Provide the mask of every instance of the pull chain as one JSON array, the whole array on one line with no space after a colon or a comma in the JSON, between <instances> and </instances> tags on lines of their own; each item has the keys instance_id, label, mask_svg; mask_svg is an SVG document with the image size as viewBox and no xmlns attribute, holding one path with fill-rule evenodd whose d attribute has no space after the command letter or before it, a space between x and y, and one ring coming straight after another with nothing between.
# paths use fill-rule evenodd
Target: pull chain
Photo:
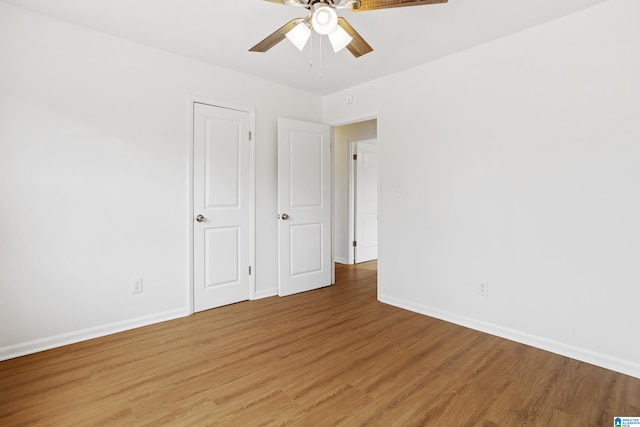
<instances>
[{"instance_id":1,"label":"pull chain","mask_svg":"<svg viewBox=\"0 0 640 427\"><path fill-rule=\"evenodd\" d=\"M314 40L313 34L312 34L309 40L309 47L310 45L309 52L310 53L309 60L309 66L312 67L313 67L313 38Z\"/></svg>"},{"instance_id":2,"label":"pull chain","mask_svg":"<svg viewBox=\"0 0 640 427\"><path fill-rule=\"evenodd\" d=\"M324 79L323 68L323 63L322 58L323 60L322 49L322 37L323 36L319 35L319 60L318 58L319 69L318 74L320 79ZM312 35L309 40L309 54L310 52L309 61L309 66L312 67L314 66L313 59L313 44L314 36Z\"/></svg>"},{"instance_id":3,"label":"pull chain","mask_svg":"<svg viewBox=\"0 0 640 427\"><path fill-rule=\"evenodd\" d=\"M323 77L323 63L322 58L323 60L322 51L322 37L320 34L319 39L319 51L320 49L319 56L319 78L322 79Z\"/></svg>"}]
</instances>

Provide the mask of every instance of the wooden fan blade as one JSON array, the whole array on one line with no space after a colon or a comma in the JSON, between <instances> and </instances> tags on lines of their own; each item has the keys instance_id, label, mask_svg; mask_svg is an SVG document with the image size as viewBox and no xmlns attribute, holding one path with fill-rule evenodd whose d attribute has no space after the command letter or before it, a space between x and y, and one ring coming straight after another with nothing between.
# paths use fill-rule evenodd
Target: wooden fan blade
<instances>
[{"instance_id":1,"label":"wooden fan blade","mask_svg":"<svg viewBox=\"0 0 640 427\"><path fill-rule=\"evenodd\" d=\"M308 8L311 6L308 4L307 3L311 1L309 0L265 0L265 1L287 5L302 6Z\"/></svg>"},{"instance_id":2,"label":"wooden fan blade","mask_svg":"<svg viewBox=\"0 0 640 427\"><path fill-rule=\"evenodd\" d=\"M370 52L374 50L362 37L348 22L345 18L339 16L338 21L338 25L344 29L353 39L349 45L347 45L347 49L351 52L352 55L357 58Z\"/></svg>"},{"instance_id":3,"label":"wooden fan blade","mask_svg":"<svg viewBox=\"0 0 640 427\"><path fill-rule=\"evenodd\" d=\"M360 0L360 8L353 8L354 11L361 11L403 7L410 6L428 5L433 4L447 3L449 0Z\"/></svg>"},{"instance_id":4,"label":"wooden fan blade","mask_svg":"<svg viewBox=\"0 0 640 427\"><path fill-rule=\"evenodd\" d=\"M257 52L265 52L267 51L280 42L286 37L286 34L298 24L305 20L302 18L295 18L280 28L260 42L250 49L248 51Z\"/></svg>"}]
</instances>

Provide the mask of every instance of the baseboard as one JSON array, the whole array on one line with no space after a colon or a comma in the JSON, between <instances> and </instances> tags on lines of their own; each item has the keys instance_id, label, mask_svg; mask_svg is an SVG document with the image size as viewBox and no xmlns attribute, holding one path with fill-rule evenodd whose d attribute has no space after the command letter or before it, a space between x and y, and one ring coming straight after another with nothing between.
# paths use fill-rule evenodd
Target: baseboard
<instances>
[{"instance_id":1,"label":"baseboard","mask_svg":"<svg viewBox=\"0 0 640 427\"><path fill-rule=\"evenodd\" d=\"M272 288L255 292L254 298L255 300L275 296L279 295L278 294L278 288Z\"/></svg>"},{"instance_id":2,"label":"baseboard","mask_svg":"<svg viewBox=\"0 0 640 427\"><path fill-rule=\"evenodd\" d=\"M377 297L381 302L421 314L442 320L482 332L534 347L567 357L635 377L640 379L640 364L631 361L619 359L608 355L581 348L568 345L560 342L537 336L532 335L490 323L481 321L423 305L382 294Z\"/></svg>"},{"instance_id":3,"label":"baseboard","mask_svg":"<svg viewBox=\"0 0 640 427\"><path fill-rule=\"evenodd\" d=\"M155 314L85 329L13 345L4 347L0 347L0 361L6 360L75 343L92 339L146 326L187 316L191 314L188 309L184 308Z\"/></svg>"},{"instance_id":4,"label":"baseboard","mask_svg":"<svg viewBox=\"0 0 640 427\"><path fill-rule=\"evenodd\" d=\"M346 264L346 265L350 264L348 259L347 258L335 257L334 260L337 263L342 264Z\"/></svg>"}]
</instances>

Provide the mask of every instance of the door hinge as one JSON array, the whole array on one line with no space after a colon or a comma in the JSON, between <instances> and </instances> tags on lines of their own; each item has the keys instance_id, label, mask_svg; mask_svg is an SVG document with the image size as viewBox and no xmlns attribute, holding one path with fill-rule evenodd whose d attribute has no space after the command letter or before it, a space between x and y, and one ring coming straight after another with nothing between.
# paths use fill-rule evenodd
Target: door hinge
<instances>
[{"instance_id":1,"label":"door hinge","mask_svg":"<svg viewBox=\"0 0 640 427\"><path fill-rule=\"evenodd\" d=\"M252 139L252 131L249 131L249 141L253 140Z\"/></svg>"},{"instance_id":2,"label":"door hinge","mask_svg":"<svg viewBox=\"0 0 640 427\"><path fill-rule=\"evenodd\" d=\"M357 154L353 154L353 159L354 161L357 160Z\"/></svg>"},{"instance_id":3,"label":"door hinge","mask_svg":"<svg viewBox=\"0 0 640 427\"><path fill-rule=\"evenodd\" d=\"M356 247L357 246L357 242L355 241L353 241L352 244L353 247Z\"/></svg>"},{"instance_id":4,"label":"door hinge","mask_svg":"<svg viewBox=\"0 0 640 427\"><path fill-rule=\"evenodd\" d=\"M249 275L253 274L252 273L252 268L253 267L249 266Z\"/></svg>"}]
</instances>

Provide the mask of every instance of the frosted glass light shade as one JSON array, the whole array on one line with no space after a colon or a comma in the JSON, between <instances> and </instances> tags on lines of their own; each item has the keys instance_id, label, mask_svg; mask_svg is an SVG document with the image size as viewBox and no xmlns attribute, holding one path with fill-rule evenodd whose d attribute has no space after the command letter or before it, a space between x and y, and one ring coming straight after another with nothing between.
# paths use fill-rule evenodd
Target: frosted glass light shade
<instances>
[{"instance_id":1,"label":"frosted glass light shade","mask_svg":"<svg viewBox=\"0 0 640 427\"><path fill-rule=\"evenodd\" d=\"M302 23L297 24L294 28L284 35L300 50L301 52L305 46L311 35L311 29L304 22L300 22Z\"/></svg>"},{"instance_id":2,"label":"frosted glass light shade","mask_svg":"<svg viewBox=\"0 0 640 427\"><path fill-rule=\"evenodd\" d=\"M335 53L336 53L343 49L350 44L353 39L342 27L336 26L335 30L327 35L331 44Z\"/></svg>"},{"instance_id":3,"label":"frosted glass light shade","mask_svg":"<svg viewBox=\"0 0 640 427\"><path fill-rule=\"evenodd\" d=\"M312 26L314 30L318 33L322 35L327 35L331 33L336 29L338 21L337 14L334 9L327 6L321 6L316 9L313 13L312 18Z\"/></svg>"}]
</instances>

